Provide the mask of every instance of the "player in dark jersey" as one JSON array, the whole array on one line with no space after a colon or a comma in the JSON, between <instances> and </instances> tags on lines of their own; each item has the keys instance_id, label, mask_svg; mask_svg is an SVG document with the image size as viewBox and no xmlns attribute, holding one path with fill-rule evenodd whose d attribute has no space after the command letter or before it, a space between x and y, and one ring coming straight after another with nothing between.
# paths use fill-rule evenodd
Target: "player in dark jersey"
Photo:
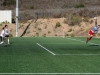
<instances>
[{"instance_id":1,"label":"player in dark jersey","mask_svg":"<svg viewBox=\"0 0 100 75\"><path fill-rule=\"evenodd\" d=\"M89 40L90 41L94 35L95 34L99 33L98 32L99 27L100 29L100 25L97 25L97 19L98 18L94 17L95 22L95 26L91 28L92 29L88 32L88 36L86 40L86 42L87 44Z\"/></svg>"}]
</instances>

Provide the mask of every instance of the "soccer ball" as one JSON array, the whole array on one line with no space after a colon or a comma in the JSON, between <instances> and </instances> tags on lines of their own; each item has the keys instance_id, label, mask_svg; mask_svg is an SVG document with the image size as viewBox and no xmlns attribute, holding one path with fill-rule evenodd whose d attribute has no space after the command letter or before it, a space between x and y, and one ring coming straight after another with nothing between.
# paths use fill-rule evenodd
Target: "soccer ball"
<instances>
[{"instance_id":1,"label":"soccer ball","mask_svg":"<svg viewBox=\"0 0 100 75\"><path fill-rule=\"evenodd\" d=\"M94 17L94 21L95 20L98 18Z\"/></svg>"}]
</instances>

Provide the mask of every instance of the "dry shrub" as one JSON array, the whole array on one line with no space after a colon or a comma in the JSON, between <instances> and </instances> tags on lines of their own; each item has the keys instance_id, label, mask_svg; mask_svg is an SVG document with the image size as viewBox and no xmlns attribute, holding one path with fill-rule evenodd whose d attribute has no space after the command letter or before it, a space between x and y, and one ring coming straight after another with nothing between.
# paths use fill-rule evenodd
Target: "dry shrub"
<instances>
[{"instance_id":1,"label":"dry shrub","mask_svg":"<svg viewBox=\"0 0 100 75\"><path fill-rule=\"evenodd\" d=\"M82 21L82 18L81 17L77 15L74 15L70 14L72 15L67 15L66 20L67 20L67 24L71 26L75 25L79 25Z\"/></svg>"}]
</instances>

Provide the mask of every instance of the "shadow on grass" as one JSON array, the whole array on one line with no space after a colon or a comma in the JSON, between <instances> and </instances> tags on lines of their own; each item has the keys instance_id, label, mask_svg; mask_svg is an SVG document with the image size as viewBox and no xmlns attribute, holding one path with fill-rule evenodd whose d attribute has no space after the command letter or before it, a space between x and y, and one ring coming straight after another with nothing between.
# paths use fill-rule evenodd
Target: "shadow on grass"
<instances>
[{"instance_id":1,"label":"shadow on grass","mask_svg":"<svg viewBox=\"0 0 100 75\"><path fill-rule=\"evenodd\" d=\"M96 44L91 45L87 46L88 47L96 46L100 46L100 45Z\"/></svg>"},{"instance_id":2,"label":"shadow on grass","mask_svg":"<svg viewBox=\"0 0 100 75\"><path fill-rule=\"evenodd\" d=\"M10 42L10 44L13 44L15 42Z\"/></svg>"},{"instance_id":3,"label":"shadow on grass","mask_svg":"<svg viewBox=\"0 0 100 75\"><path fill-rule=\"evenodd\" d=\"M5 45L7 46L2 46L5 47L9 47L13 45Z\"/></svg>"}]
</instances>

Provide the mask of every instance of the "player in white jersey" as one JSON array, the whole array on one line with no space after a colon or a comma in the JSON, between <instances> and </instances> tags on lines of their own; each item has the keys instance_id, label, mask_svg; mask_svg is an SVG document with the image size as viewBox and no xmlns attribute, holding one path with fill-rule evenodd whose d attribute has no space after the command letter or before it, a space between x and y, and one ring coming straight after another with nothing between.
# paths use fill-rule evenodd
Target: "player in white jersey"
<instances>
[{"instance_id":1,"label":"player in white jersey","mask_svg":"<svg viewBox=\"0 0 100 75\"><path fill-rule=\"evenodd\" d=\"M5 40L5 35L4 30L5 32L5 27L3 27L0 35L1 40L0 44L3 44L4 42L4 47L6 45Z\"/></svg>"},{"instance_id":2,"label":"player in white jersey","mask_svg":"<svg viewBox=\"0 0 100 75\"><path fill-rule=\"evenodd\" d=\"M8 27L8 25L5 25L5 37L7 37L8 39L8 44L11 44L9 42L10 40L9 39Z\"/></svg>"},{"instance_id":3,"label":"player in white jersey","mask_svg":"<svg viewBox=\"0 0 100 75\"><path fill-rule=\"evenodd\" d=\"M95 34L99 33L98 32L99 27L100 29L100 25L97 25L97 19L98 18L94 17L95 22L95 26L91 28L92 29L88 32L88 36L86 40L86 42L87 44L89 40L90 41L94 35Z\"/></svg>"},{"instance_id":4,"label":"player in white jersey","mask_svg":"<svg viewBox=\"0 0 100 75\"><path fill-rule=\"evenodd\" d=\"M4 27L3 27L0 35L1 43L0 44L2 44L4 39Z\"/></svg>"}]
</instances>

